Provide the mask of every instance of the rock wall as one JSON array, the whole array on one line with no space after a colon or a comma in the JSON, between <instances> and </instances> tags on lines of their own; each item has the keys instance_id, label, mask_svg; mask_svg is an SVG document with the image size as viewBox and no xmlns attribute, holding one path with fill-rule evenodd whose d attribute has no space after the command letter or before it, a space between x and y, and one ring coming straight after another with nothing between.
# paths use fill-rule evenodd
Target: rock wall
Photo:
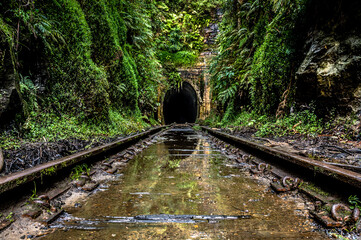
<instances>
[{"instance_id":1,"label":"rock wall","mask_svg":"<svg viewBox=\"0 0 361 240\"><path fill-rule=\"evenodd\" d=\"M307 29L304 29L306 38L302 47L303 55L301 62L296 72L296 103L299 105L307 105L313 102L316 104L316 111L321 115L328 115L330 111L334 111L339 114L344 115L354 112L361 115L361 44L360 27L358 23L361 15L361 3L357 1L345 1L339 0L323 1L310 1L306 15L306 23Z\"/></svg>"},{"instance_id":2,"label":"rock wall","mask_svg":"<svg viewBox=\"0 0 361 240\"><path fill-rule=\"evenodd\" d=\"M360 73L361 65L361 38L357 36L350 36L342 40L338 40L335 36L329 35L323 32L317 32L309 40L307 44L308 50L305 58L299 68L296 74L298 95L297 96L298 102L305 103L314 98L318 105L326 107L324 110L329 111L336 107L338 113L345 114L351 111L361 112L361 77Z\"/></svg>"},{"instance_id":3,"label":"rock wall","mask_svg":"<svg viewBox=\"0 0 361 240\"><path fill-rule=\"evenodd\" d=\"M13 115L15 110L16 113L16 107L20 107L20 102L18 94L16 90L14 74L10 74L10 73L5 71L1 73L0 74L0 78L2 81L0 88L0 125L4 123L7 118L8 120L9 116L8 114Z\"/></svg>"},{"instance_id":4,"label":"rock wall","mask_svg":"<svg viewBox=\"0 0 361 240\"><path fill-rule=\"evenodd\" d=\"M7 120L11 119L11 115L14 115L19 108L21 108L20 100L16 88L15 74L14 70L13 61L14 61L11 50L12 46L11 35L12 34L0 18L0 126L4 124Z\"/></svg>"}]
</instances>

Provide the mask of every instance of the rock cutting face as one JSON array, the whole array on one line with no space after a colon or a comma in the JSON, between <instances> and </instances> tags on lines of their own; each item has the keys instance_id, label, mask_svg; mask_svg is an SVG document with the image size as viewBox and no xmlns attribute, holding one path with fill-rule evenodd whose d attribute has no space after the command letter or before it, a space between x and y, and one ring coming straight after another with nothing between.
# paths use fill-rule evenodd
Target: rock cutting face
<instances>
[{"instance_id":1,"label":"rock cutting face","mask_svg":"<svg viewBox=\"0 0 361 240\"><path fill-rule=\"evenodd\" d=\"M184 82L180 88L173 88L167 91L164 99L163 110L164 120L166 124L177 123L193 123L196 121L198 113L198 106L197 95L195 91L192 86L188 82Z\"/></svg>"}]
</instances>

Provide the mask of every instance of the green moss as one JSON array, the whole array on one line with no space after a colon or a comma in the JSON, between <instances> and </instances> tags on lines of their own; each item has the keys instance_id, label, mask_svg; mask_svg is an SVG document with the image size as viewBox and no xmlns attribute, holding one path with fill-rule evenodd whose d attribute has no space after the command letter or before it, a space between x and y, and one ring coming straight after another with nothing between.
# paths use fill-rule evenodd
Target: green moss
<instances>
[{"instance_id":1,"label":"green moss","mask_svg":"<svg viewBox=\"0 0 361 240\"><path fill-rule=\"evenodd\" d=\"M317 187L311 183L303 183L302 186L303 187L316 193L322 196L328 197L329 195L330 194L326 192Z\"/></svg>"},{"instance_id":2,"label":"green moss","mask_svg":"<svg viewBox=\"0 0 361 240\"><path fill-rule=\"evenodd\" d=\"M15 65L16 58L14 50L15 46L14 39L14 30L9 25L5 23L1 16L0 17L0 78L7 78L16 74L16 70ZM0 100L2 97L1 92L0 94Z\"/></svg>"},{"instance_id":3,"label":"green moss","mask_svg":"<svg viewBox=\"0 0 361 240\"><path fill-rule=\"evenodd\" d=\"M27 182L28 181L27 177L22 177L24 178L17 179L16 182L16 186L18 186Z\"/></svg>"},{"instance_id":4,"label":"green moss","mask_svg":"<svg viewBox=\"0 0 361 240\"><path fill-rule=\"evenodd\" d=\"M87 22L91 30L92 38L92 59L96 62L101 65L110 65L117 58L116 54L118 54L121 49L121 45L125 44L126 29L125 24L122 20L119 15L119 10L115 8L116 1L106 1L102 0L100 1L93 0L89 1L79 1L84 11Z\"/></svg>"},{"instance_id":5,"label":"green moss","mask_svg":"<svg viewBox=\"0 0 361 240\"><path fill-rule=\"evenodd\" d=\"M322 132L324 127L322 123L322 119L318 118L312 110L307 110L291 114L280 119L262 114L259 114L255 111L250 112L245 110L240 113L237 113L234 108L228 108L222 119L214 113L204 123L211 126L224 127L231 127L240 129L245 127L248 128L253 128L255 132L255 136L261 137L278 136L291 135L297 133L306 134L304 135L314 136Z\"/></svg>"},{"instance_id":6,"label":"green moss","mask_svg":"<svg viewBox=\"0 0 361 240\"><path fill-rule=\"evenodd\" d=\"M138 74L135 62L134 60L129 53L129 51L132 48L128 45L123 51L124 56L123 57L123 61L122 65L121 72L124 75L127 82L125 84L127 89L126 93L125 98L132 110L134 110L139 111L138 106L139 91L138 84Z\"/></svg>"},{"instance_id":7,"label":"green moss","mask_svg":"<svg viewBox=\"0 0 361 240\"><path fill-rule=\"evenodd\" d=\"M203 129L198 125L194 125L192 128L197 131L199 131Z\"/></svg>"},{"instance_id":8,"label":"green moss","mask_svg":"<svg viewBox=\"0 0 361 240\"><path fill-rule=\"evenodd\" d=\"M158 56L161 62L170 64L174 64L174 66L179 67L186 67L194 65L197 61L198 57L198 55L196 52L188 51L179 51L175 53L173 53L166 51L160 51Z\"/></svg>"},{"instance_id":9,"label":"green moss","mask_svg":"<svg viewBox=\"0 0 361 240\"><path fill-rule=\"evenodd\" d=\"M55 174L56 172L56 167L48 167L50 168L43 169L41 172L41 176L45 175L46 176L51 176Z\"/></svg>"},{"instance_id":10,"label":"green moss","mask_svg":"<svg viewBox=\"0 0 361 240\"><path fill-rule=\"evenodd\" d=\"M18 6L17 2L5 1L0 10L0 77L4 69L10 69L6 63L18 61L20 81L19 93L23 101L25 119L18 122L23 137L32 139L46 137L47 139L62 138L74 136L87 137L92 134L98 135L112 135L132 132L148 126L145 122L157 123L152 119L156 116L158 104L158 86L165 80L162 76L161 66L156 58L155 47L151 39L153 32L151 18L155 13L154 3L143 1L129 2L118 0L105 1L63 0L38 0L34 5ZM12 29L17 27L18 20L20 20L20 48L14 53L14 33ZM28 66L30 61L24 57L30 57L32 53L36 53L37 66L42 66L41 72ZM3 135L2 139L11 139L10 135ZM35 80L33 74L40 77Z\"/></svg>"},{"instance_id":11,"label":"green moss","mask_svg":"<svg viewBox=\"0 0 361 240\"><path fill-rule=\"evenodd\" d=\"M107 113L110 105L108 92L109 84L107 80L106 72L101 67L97 66L91 58L92 35L84 13L79 3L74 0L57 0L58 5L54 5L52 1L43 0L39 5L51 19L58 23L58 30L62 33L66 43L66 47L60 47L55 43L53 43L53 53L45 53L49 60L49 66L48 70L52 78L48 83L48 88L52 94L52 98L57 101L58 108L64 112L78 112L81 110L79 117L97 119L101 120L107 117Z\"/></svg>"},{"instance_id":12,"label":"green moss","mask_svg":"<svg viewBox=\"0 0 361 240\"><path fill-rule=\"evenodd\" d=\"M15 60L14 49L14 33L10 26L4 22L2 18L0 16L0 72L4 71L5 63L5 61L10 61L14 69L15 65L14 67Z\"/></svg>"},{"instance_id":13,"label":"green moss","mask_svg":"<svg viewBox=\"0 0 361 240\"><path fill-rule=\"evenodd\" d=\"M189 2L182 0L170 2L107 0L40 0L25 5L18 1L5 0L1 2L0 17L0 77L6 68L16 72L17 86L23 108L23 114L19 113L16 122L17 127L12 134L2 134L0 139L14 139L18 134L32 142L41 139L53 140L71 137L88 138L92 136L110 136L137 131L152 124L156 124L157 112L159 104L158 88L170 85L167 81L168 76L174 76L171 80L179 80L179 76L172 75L178 66L190 66L195 63L199 53L204 46L200 31L209 24L211 16L210 11L215 9L217 1L206 0ZM161 51L168 52L171 56L170 66L159 57ZM13 66L4 66L5 62ZM17 37L18 23L20 27ZM11 144L18 143L15 139Z\"/></svg>"}]
</instances>

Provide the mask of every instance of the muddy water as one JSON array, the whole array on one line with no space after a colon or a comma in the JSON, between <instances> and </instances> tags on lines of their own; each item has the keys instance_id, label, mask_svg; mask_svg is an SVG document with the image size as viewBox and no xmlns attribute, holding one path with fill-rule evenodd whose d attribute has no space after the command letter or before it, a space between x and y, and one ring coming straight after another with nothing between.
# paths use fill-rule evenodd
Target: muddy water
<instances>
[{"instance_id":1,"label":"muddy water","mask_svg":"<svg viewBox=\"0 0 361 240\"><path fill-rule=\"evenodd\" d=\"M320 233L312 232L311 228L305 224L306 219L296 216L293 209L293 205L285 202L275 195L267 191L264 186L245 176L238 170L226 166L229 161L224 155L212 148L205 137L198 134L188 127L170 130L156 138L156 142L133 160L118 181L111 183L106 191L99 192L90 197L80 208L70 210L53 225L59 229L42 239L199 239L322 239Z\"/></svg>"}]
</instances>

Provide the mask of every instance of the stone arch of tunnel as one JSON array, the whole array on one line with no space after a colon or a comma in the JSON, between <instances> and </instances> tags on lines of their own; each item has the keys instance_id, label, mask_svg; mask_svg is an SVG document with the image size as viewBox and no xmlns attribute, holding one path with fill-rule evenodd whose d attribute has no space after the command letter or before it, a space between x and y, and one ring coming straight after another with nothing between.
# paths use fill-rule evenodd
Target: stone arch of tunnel
<instances>
[{"instance_id":1,"label":"stone arch of tunnel","mask_svg":"<svg viewBox=\"0 0 361 240\"><path fill-rule=\"evenodd\" d=\"M178 123L194 123L197 119L199 115L199 97L196 91L192 85L187 82L183 82L181 88L172 88L167 91L164 97L163 106L163 117L165 124Z\"/></svg>"}]
</instances>

